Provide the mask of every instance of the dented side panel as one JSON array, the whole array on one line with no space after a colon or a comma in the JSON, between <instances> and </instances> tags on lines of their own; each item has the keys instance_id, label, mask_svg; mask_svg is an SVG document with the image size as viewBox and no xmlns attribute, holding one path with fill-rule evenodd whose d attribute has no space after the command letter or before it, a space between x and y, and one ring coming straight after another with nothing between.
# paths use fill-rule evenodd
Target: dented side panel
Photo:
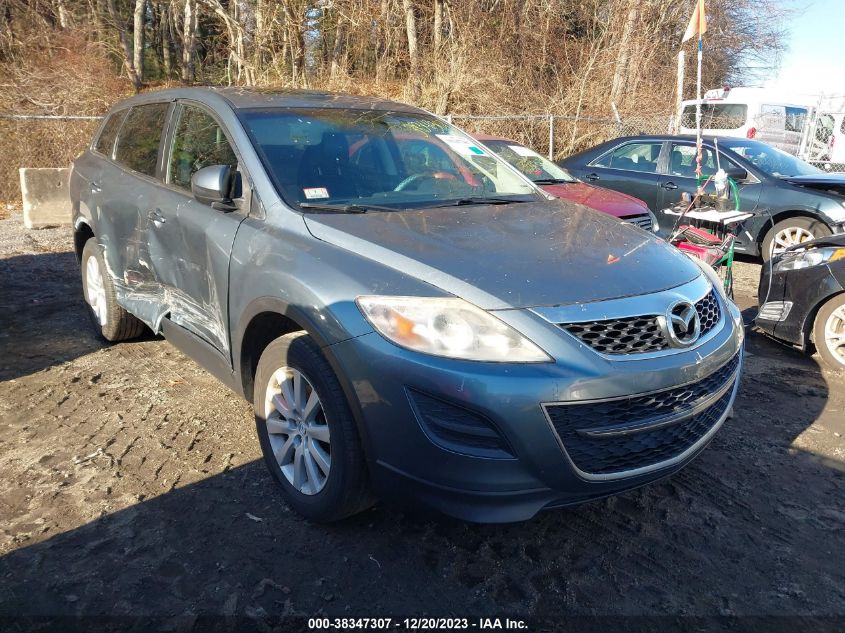
<instances>
[{"instance_id":1,"label":"dented side panel","mask_svg":"<svg viewBox=\"0 0 845 633\"><path fill-rule=\"evenodd\" d=\"M237 230L245 216L237 212L224 213L198 202L185 192L160 187L156 197L156 211L164 221L149 220L147 226L148 260L146 264L158 288L161 316L167 316L171 321L202 338L228 357L230 349L228 331L228 274L230 257Z\"/></svg>"}]
</instances>

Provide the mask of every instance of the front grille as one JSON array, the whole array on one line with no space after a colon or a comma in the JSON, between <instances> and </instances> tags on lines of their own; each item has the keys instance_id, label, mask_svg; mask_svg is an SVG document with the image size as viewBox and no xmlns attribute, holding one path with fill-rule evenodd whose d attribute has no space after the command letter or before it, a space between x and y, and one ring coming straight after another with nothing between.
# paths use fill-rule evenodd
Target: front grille
<instances>
[{"instance_id":1,"label":"front grille","mask_svg":"<svg viewBox=\"0 0 845 633\"><path fill-rule=\"evenodd\" d=\"M458 405L452 404L411 389L407 389L408 395L419 422L428 437L436 444L450 451L490 458L509 458L514 456L507 442L486 417Z\"/></svg>"},{"instance_id":2,"label":"front grille","mask_svg":"<svg viewBox=\"0 0 845 633\"><path fill-rule=\"evenodd\" d=\"M670 344L664 333L657 315L642 316L559 324L565 330L596 351L606 354L635 354L660 351L670 348ZM704 336L718 324L721 317L721 309L713 290L695 304L700 323L700 337Z\"/></svg>"},{"instance_id":3,"label":"front grille","mask_svg":"<svg viewBox=\"0 0 845 633\"><path fill-rule=\"evenodd\" d=\"M623 218L624 221L629 223L634 224L647 231L651 232L653 226L651 217L647 214L642 215L632 216Z\"/></svg>"},{"instance_id":4,"label":"front grille","mask_svg":"<svg viewBox=\"0 0 845 633\"><path fill-rule=\"evenodd\" d=\"M588 474L607 475L660 464L684 452L705 436L725 412L730 402L733 389L731 380L741 360L738 353L734 358L714 373L695 383L650 394L599 402L550 405L546 407L547 414L567 453L577 468ZM725 393L703 410L696 411L702 403L727 386ZM671 421L673 417L680 417L694 411L695 413L675 422Z\"/></svg>"}]
</instances>

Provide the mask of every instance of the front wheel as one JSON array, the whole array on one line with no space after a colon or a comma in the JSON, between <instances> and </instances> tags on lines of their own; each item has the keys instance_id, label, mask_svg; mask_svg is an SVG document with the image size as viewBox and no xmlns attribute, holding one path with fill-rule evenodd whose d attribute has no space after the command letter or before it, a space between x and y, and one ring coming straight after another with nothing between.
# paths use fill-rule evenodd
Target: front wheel
<instances>
[{"instance_id":1,"label":"front wheel","mask_svg":"<svg viewBox=\"0 0 845 633\"><path fill-rule=\"evenodd\" d=\"M371 505L365 461L355 422L339 382L319 348L305 332L295 332L275 339L263 352L258 364L255 380L254 405L257 431L265 463L279 485L288 504L307 519L323 522L335 521L364 510Z\"/></svg>"},{"instance_id":2,"label":"front wheel","mask_svg":"<svg viewBox=\"0 0 845 633\"><path fill-rule=\"evenodd\" d=\"M822 358L829 366L839 369L845 369L845 294L840 294L826 302L819 310L815 319L813 329L815 346Z\"/></svg>"},{"instance_id":3,"label":"front wheel","mask_svg":"<svg viewBox=\"0 0 845 633\"><path fill-rule=\"evenodd\" d=\"M815 239L831 235L832 231L822 220L801 216L794 216L777 222L774 226L765 236L761 245L761 255L764 261L768 261L772 255L777 255L781 253L787 248Z\"/></svg>"}]
</instances>

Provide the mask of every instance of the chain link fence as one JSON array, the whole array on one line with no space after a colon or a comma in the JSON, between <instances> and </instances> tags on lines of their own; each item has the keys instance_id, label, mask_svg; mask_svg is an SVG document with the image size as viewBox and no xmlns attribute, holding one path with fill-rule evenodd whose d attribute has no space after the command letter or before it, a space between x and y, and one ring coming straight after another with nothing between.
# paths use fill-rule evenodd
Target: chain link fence
<instances>
[{"instance_id":1,"label":"chain link fence","mask_svg":"<svg viewBox=\"0 0 845 633\"><path fill-rule=\"evenodd\" d=\"M2 189L0 200L7 202L20 201L20 191L19 168L58 167L66 167L80 154L89 143L101 117L79 116L26 115L0 114L0 154L4 158L0 163L0 185Z\"/></svg>"},{"instance_id":2,"label":"chain link fence","mask_svg":"<svg viewBox=\"0 0 845 633\"><path fill-rule=\"evenodd\" d=\"M836 172L845 172L845 112L825 112L815 115L809 136L810 143L808 143L809 151L806 159L813 164L827 171Z\"/></svg>"}]
</instances>

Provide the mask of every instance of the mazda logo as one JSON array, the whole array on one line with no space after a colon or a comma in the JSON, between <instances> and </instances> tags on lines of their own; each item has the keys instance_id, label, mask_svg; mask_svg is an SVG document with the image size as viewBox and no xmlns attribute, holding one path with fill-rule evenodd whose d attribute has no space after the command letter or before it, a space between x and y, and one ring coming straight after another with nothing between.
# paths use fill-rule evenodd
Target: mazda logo
<instances>
[{"instance_id":1,"label":"mazda logo","mask_svg":"<svg viewBox=\"0 0 845 633\"><path fill-rule=\"evenodd\" d=\"M700 335L700 320L694 305L686 301L678 301L670 306L665 317L665 332L670 344L674 347L689 347L697 341Z\"/></svg>"}]
</instances>

